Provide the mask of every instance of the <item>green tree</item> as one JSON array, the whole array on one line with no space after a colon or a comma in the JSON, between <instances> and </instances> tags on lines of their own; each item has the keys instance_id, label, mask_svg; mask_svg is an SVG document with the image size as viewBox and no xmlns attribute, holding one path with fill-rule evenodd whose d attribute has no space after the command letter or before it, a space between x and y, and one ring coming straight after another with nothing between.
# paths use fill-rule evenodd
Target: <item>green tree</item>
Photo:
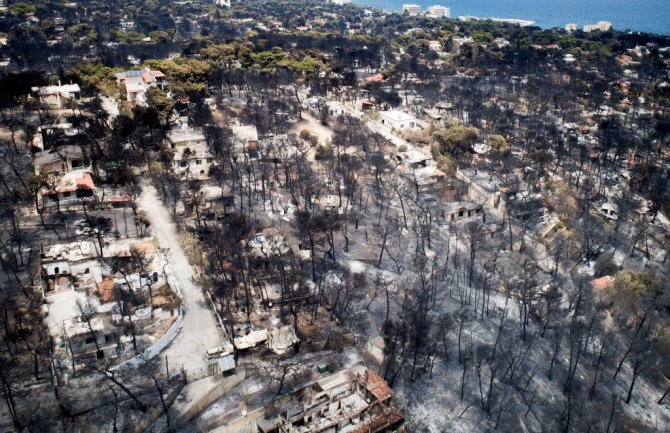
<instances>
[{"instance_id":1,"label":"green tree","mask_svg":"<svg viewBox=\"0 0 670 433\"><path fill-rule=\"evenodd\" d=\"M165 92L160 89L156 87L151 87L147 92L147 101L150 107L153 107L159 114L162 123L167 124L175 104L174 100L168 96Z\"/></svg>"},{"instance_id":2,"label":"green tree","mask_svg":"<svg viewBox=\"0 0 670 433\"><path fill-rule=\"evenodd\" d=\"M464 153L468 152L479 136L479 132L477 128L460 126L455 126L443 131L438 131L433 134L437 142L438 155L449 155L458 158L462 157Z\"/></svg>"}]
</instances>

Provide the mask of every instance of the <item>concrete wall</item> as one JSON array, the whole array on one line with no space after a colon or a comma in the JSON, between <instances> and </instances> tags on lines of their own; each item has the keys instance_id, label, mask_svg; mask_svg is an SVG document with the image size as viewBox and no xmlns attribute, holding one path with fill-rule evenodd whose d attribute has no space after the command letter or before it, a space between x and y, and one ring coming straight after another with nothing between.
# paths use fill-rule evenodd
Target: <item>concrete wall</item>
<instances>
[{"instance_id":1,"label":"concrete wall","mask_svg":"<svg viewBox=\"0 0 670 433\"><path fill-rule=\"evenodd\" d=\"M197 401L192 403L192 404L180 419L181 422L185 423L189 421L224 395L228 391L246 379L246 370L243 369L234 375L226 378L209 391ZM231 430L235 432L240 430Z\"/></svg>"},{"instance_id":2,"label":"concrete wall","mask_svg":"<svg viewBox=\"0 0 670 433\"><path fill-rule=\"evenodd\" d=\"M182 323L183 319L183 314L182 309L180 306L177 319L165 334L164 334L151 346L144 352L144 357L147 359L151 359L158 355L161 351L167 347L178 331Z\"/></svg>"},{"instance_id":3,"label":"concrete wall","mask_svg":"<svg viewBox=\"0 0 670 433\"><path fill-rule=\"evenodd\" d=\"M489 210L496 211L500 214L504 213L506 209L505 201L502 198L500 192L494 192L490 193L486 191L475 182L459 171L458 170L456 176L467 184L469 188L469 196L471 201L484 204L482 205Z\"/></svg>"},{"instance_id":4,"label":"concrete wall","mask_svg":"<svg viewBox=\"0 0 670 433\"><path fill-rule=\"evenodd\" d=\"M168 330L168 331L164 334L151 346L142 353L111 369L112 370L120 369L128 367L136 367L155 357L163 350L164 350L176 335L180 329L183 319L183 309L180 305L178 312L178 318ZM180 299L182 299L181 291L174 276L173 276L171 271L168 267L166 274L168 283L172 289L176 292Z\"/></svg>"}]
</instances>

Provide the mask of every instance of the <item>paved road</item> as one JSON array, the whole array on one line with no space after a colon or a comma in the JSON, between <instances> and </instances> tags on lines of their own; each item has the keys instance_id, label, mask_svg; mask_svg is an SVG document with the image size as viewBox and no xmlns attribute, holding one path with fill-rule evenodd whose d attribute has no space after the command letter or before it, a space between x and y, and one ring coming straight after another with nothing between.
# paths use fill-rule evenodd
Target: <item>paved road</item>
<instances>
[{"instance_id":1,"label":"paved road","mask_svg":"<svg viewBox=\"0 0 670 433\"><path fill-rule=\"evenodd\" d=\"M179 242L175 226L166 207L158 198L155 188L145 181L142 184L142 193L139 199L139 205L150 221L152 233L156 238L162 248L169 248L169 264L173 275L181 291L185 313L181 331L161 356L167 355L170 369L177 369L183 366L187 371L205 367L206 363L204 356L207 349L222 345L224 340L216 324L215 318L204 298L201 288L192 282L192 269L188 262L184 250Z\"/></svg>"}]
</instances>

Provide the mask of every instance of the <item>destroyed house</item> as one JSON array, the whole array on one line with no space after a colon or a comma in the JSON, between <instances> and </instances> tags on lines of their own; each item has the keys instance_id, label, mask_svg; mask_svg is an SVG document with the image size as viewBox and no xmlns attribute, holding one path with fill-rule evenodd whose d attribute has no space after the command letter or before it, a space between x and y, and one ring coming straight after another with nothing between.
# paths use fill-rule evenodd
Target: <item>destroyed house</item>
<instances>
[{"instance_id":1,"label":"destroyed house","mask_svg":"<svg viewBox=\"0 0 670 433\"><path fill-rule=\"evenodd\" d=\"M310 384L281 400L277 414L267 413L256 421L257 432L266 433L334 433L338 432L357 433L385 433L404 432L404 418L396 408L391 405L392 391L383 379L371 370L359 368L357 372L346 370L324 378Z\"/></svg>"},{"instance_id":2,"label":"destroyed house","mask_svg":"<svg viewBox=\"0 0 670 433\"><path fill-rule=\"evenodd\" d=\"M205 179L209 178L211 166L213 165L213 156L209 150L204 134L198 129L189 128L187 124L183 123L168 133L168 138L170 145L174 152L173 159L173 168L175 173L183 179Z\"/></svg>"},{"instance_id":3,"label":"destroyed house","mask_svg":"<svg viewBox=\"0 0 670 433\"><path fill-rule=\"evenodd\" d=\"M396 159L399 165L399 170L402 175L410 181L415 182L417 187L421 192L430 193L441 190L444 185L446 174L437 168L435 162L430 154L417 150L411 150L396 155Z\"/></svg>"},{"instance_id":4,"label":"destroyed house","mask_svg":"<svg viewBox=\"0 0 670 433\"><path fill-rule=\"evenodd\" d=\"M257 129L255 125L236 125L232 127L233 139L233 143L235 151L238 154L246 155L250 159L255 159L259 157L259 137Z\"/></svg>"},{"instance_id":5,"label":"destroyed house","mask_svg":"<svg viewBox=\"0 0 670 433\"><path fill-rule=\"evenodd\" d=\"M546 209L544 206L544 201L540 198L512 198L508 204L510 214L516 218L523 221L536 221L542 218L545 214Z\"/></svg>"},{"instance_id":6,"label":"destroyed house","mask_svg":"<svg viewBox=\"0 0 670 433\"><path fill-rule=\"evenodd\" d=\"M450 222L454 222L475 217L478 218L483 218L484 214L483 207L482 205L470 202L455 202L453 203L449 203L444 206L442 210L442 215L445 221Z\"/></svg>"},{"instance_id":7,"label":"destroyed house","mask_svg":"<svg viewBox=\"0 0 670 433\"><path fill-rule=\"evenodd\" d=\"M229 215L233 214L235 211L235 197L232 193L229 187L225 189L219 186L206 185L201 188L203 194L204 206L204 213L207 218L214 220L220 220Z\"/></svg>"},{"instance_id":8,"label":"destroyed house","mask_svg":"<svg viewBox=\"0 0 670 433\"><path fill-rule=\"evenodd\" d=\"M102 269L98 261L94 244L90 240L68 244L59 244L43 248L40 257L40 272L42 289L45 296L55 293L71 290L80 290L94 288L98 282L102 281Z\"/></svg>"},{"instance_id":9,"label":"destroyed house","mask_svg":"<svg viewBox=\"0 0 670 433\"><path fill-rule=\"evenodd\" d=\"M433 157L429 154L421 151L415 150L410 150L405 152L397 154L396 157L398 163L404 165L407 169L414 170L428 167L434 165L433 161Z\"/></svg>"},{"instance_id":10,"label":"destroyed house","mask_svg":"<svg viewBox=\"0 0 670 433\"><path fill-rule=\"evenodd\" d=\"M468 185L464 182L458 179L453 179L444 183L443 192L443 200L446 202L455 202L462 201L468 196L469 190Z\"/></svg>"},{"instance_id":11,"label":"destroyed house","mask_svg":"<svg viewBox=\"0 0 670 433\"><path fill-rule=\"evenodd\" d=\"M80 98L81 90L78 84L69 84L61 85L59 82L59 85L55 85L42 87L34 87L31 89L41 101L51 107L60 109L64 107L66 102L71 101L79 102Z\"/></svg>"},{"instance_id":12,"label":"destroyed house","mask_svg":"<svg viewBox=\"0 0 670 433\"><path fill-rule=\"evenodd\" d=\"M57 147L53 147L48 150L36 153L34 159L33 163L36 175L52 173L64 173L76 170L85 170L89 171L91 167L90 161L85 157L81 147L77 145L64 145Z\"/></svg>"},{"instance_id":13,"label":"destroyed house","mask_svg":"<svg viewBox=\"0 0 670 433\"><path fill-rule=\"evenodd\" d=\"M78 145L78 143L84 143L86 139L79 131L79 130L68 123L57 123L59 124L40 126L32 141L32 147L36 150L47 150L58 147L70 145Z\"/></svg>"},{"instance_id":14,"label":"destroyed house","mask_svg":"<svg viewBox=\"0 0 670 433\"><path fill-rule=\"evenodd\" d=\"M444 185L444 180L447 175L436 167L425 167L414 171L413 176L419 191L423 193L430 193L440 191Z\"/></svg>"},{"instance_id":15,"label":"destroyed house","mask_svg":"<svg viewBox=\"0 0 670 433\"><path fill-rule=\"evenodd\" d=\"M208 179L210 174L210 169L213 163L213 157L206 145L201 144L199 145L176 147L173 158L173 168L175 172L180 178L188 180L193 179Z\"/></svg>"},{"instance_id":16,"label":"destroyed house","mask_svg":"<svg viewBox=\"0 0 670 433\"><path fill-rule=\"evenodd\" d=\"M83 358L91 358L102 359L116 354L120 349L119 341L113 324L109 315L99 315L86 321L79 319L68 319L63 322L64 333L63 334L63 344L66 345L72 357L80 360Z\"/></svg>"}]
</instances>

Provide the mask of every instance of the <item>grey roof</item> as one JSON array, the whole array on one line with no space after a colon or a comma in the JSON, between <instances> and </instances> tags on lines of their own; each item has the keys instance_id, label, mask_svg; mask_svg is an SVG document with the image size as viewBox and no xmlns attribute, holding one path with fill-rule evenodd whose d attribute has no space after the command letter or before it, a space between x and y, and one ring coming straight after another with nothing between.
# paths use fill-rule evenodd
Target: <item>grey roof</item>
<instances>
[{"instance_id":1,"label":"grey roof","mask_svg":"<svg viewBox=\"0 0 670 433\"><path fill-rule=\"evenodd\" d=\"M235 368L235 362L232 354L228 354L218 359L218 362L221 372L223 372L231 370Z\"/></svg>"},{"instance_id":2,"label":"grey roof","mask_svg":"<svg viewBox=\"0 0 670 433\"><path fill-rule=\"evenodd\" d=\"M129 70L131 71L126 71L125 74L126 77L141 76L145 73L144 72L143 70Z\"/></svg>"},{"instance_id":3,"label":"grey roof","mask_svg":"<svg viewBox=\"0 0 670 433\"><path fill-rule=\"evenodd\" d=\"M53 148L46 151L36 153L34 163L35 166L41 166L70 158L83 158L83 152L80 146L76 145L65 145Z\"/></svg>"}]
</instances>

